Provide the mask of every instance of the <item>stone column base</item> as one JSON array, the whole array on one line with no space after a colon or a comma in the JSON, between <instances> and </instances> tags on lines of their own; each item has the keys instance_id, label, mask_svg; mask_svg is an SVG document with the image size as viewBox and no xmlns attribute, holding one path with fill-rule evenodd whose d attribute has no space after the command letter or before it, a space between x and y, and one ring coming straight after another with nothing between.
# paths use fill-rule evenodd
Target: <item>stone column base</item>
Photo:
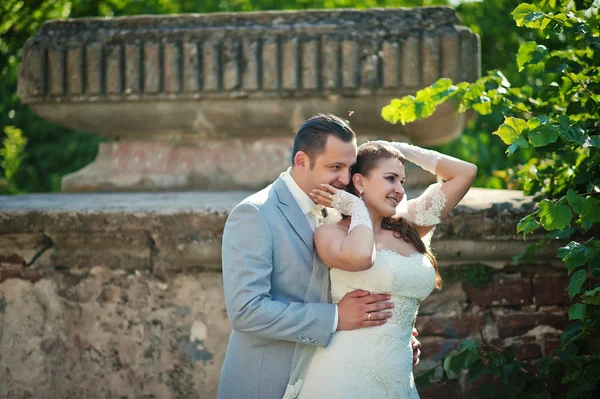
<instances>
[{"instance_id":1,"label":"stone column base","mask_svg":"<svg viewBox=\"0 0 600 399\"><path fill-rule=\"evenodd\" d=\"M236 139L207 141L191 144L180 143L131 141L123 142L101 143L98 156L95 161L81 170L65 176L62 181L62 192L107 192L130 191L174 191L197 190L205 191L259 189L269 184L290 165L293 140L285 138L269 138L271 139L253 140Z\"/></svg>"}]
</instances>

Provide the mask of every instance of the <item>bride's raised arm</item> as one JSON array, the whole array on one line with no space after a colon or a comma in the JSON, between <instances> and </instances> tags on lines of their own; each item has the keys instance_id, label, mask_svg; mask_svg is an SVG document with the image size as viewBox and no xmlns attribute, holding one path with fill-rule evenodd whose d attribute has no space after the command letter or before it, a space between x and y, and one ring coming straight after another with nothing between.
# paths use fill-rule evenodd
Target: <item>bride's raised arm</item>
<instances>
[{"instance_id":1,"label":"bride's raised arm","mask_svg":"<svg viewBox=\"0 0 600 399\"><path fill-rule=\"evenodd\" d=\"M399 150L407 160L442 178L445 182L433 184L419 197L408 201L406 211L400 212L395 216L403 217L412 223L422 237L428 234L436 224L440 223L441 219L454 209L468 191L476 177L477 171L476 165L461 160L438 152L403 143L388 143Z\"/></svg>"},{"instance_id":2,"label":"bride's raised arm","mask_svg":"<svg viewBox=\"0 0 600 399\"><path fill-rule=\"evenodd\" d=\"M326 224L316 228L314 239L316 248L320 258L329 268L337 268L353 272L366 270L373 266L375 259L375 248L372 222L367 209L362 200L354 195L342 190L338 190L330 185L323 186L334 194L324 190L315 190L311 197L320 204L332 207L344 214L351 217L350 225L347 231L344 227L334 224Z\"/></svg>"}]
</instances>

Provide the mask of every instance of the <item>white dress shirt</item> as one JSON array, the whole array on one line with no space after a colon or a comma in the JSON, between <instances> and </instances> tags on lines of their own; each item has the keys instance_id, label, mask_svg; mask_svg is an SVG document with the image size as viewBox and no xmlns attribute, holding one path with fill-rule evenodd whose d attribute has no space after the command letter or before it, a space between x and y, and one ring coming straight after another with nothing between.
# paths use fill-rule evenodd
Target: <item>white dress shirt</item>
<instances>
[{"instance_id":1,"label":"white dress shirt","mask_svg":"<svg viewBox=\"0 0 600 399\"><path fill-rule=\"evenodd\" d=\"M315 218L311 216L311 212L315 207L324 208L317 204L303 191L292 177L290 172L291 168L284 172L281 176L288 189L300 208L313 232L316 228L316 222ZM339 319L338 312L338 308L336 303L335 308L335 314L332 332L336 332Z\"/></svg>"}]
</instances>

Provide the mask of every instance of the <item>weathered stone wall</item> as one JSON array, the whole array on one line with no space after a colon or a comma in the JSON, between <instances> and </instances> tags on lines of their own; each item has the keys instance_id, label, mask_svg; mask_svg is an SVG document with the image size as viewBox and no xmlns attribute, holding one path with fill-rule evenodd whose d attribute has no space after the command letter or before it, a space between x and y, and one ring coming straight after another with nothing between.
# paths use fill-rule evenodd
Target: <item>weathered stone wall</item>
<instances>
[{"instance_id":1,"label":"weathered stone wall","mask_svg":"<svg viewBox=\"0 0 600 399\"><path fill-rule=\"evenodd\" d=\"M19 197L0 197L0 397L158 397L162 398L215 397L219 373L230 330L224 307L220 267L220 236L227 214L247 193L229 193L32 195ZM445 282L442 291L431 295L422 305L417 323L423 345L423 358L419 371L433 367L463 339L483 334L491 343L515 345L520 359L535 359L549 352L559 342L559 331L567 321L566 276L551 249L537 255L535 261L515 263L510 259L528 245L513 228L530 207L526 199L516 192L472 189L457 209L437 229L433 243ZM422 397L461 397L458 383L424 390Z\"/></svg>"}]
</instances>

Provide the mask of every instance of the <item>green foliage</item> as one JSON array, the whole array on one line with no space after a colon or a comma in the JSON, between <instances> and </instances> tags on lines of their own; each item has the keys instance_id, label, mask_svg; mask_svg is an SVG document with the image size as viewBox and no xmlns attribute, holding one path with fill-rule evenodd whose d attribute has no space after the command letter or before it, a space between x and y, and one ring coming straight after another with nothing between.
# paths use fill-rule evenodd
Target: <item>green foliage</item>
<instances>
[{"instance_id":1,"label":"green foliage","mask_svg":"<svg viewBox=\"0 0 600 399\"><path fill-rule=\"evenodd\" d=\"M3 146L0 150L0 167L2 168L4 176L0 177L0 194L14 194L18 193L15 183L14 178L24 158L24 151L27 144L27 140L22 134L21 130L12 126L8 126L4 128L5 137L2 142Z\"/></svg>"},{"instance_id":2,"label":"green foliage","mask_svg":"<svg viewBox=\"0 0 600 399\"><path fill-rule=\"evenodd\" d=\"M459 111L473 109L482 115L500 111L505 118L493 132L507 146L506 153L510 156L526 153L530 158L508 176L537 202L537 208L518 223L517 230L526 236L540 230L545 233L522 257L529 256L552 240L571 238L571 242L558 250L557 256L562 259L570 276L568 293L573 302L568 313L571 321L561 335L561 345L553 356L547 356L536 370L515 359L513 350L496 348L483 341L476 346L471 343L450 355L442 364L445 378L454 378L460 369L469 370L472 381L486 374L494 379L493 389L484 393L486 397L596 397L600 392L599 380L600 358L593 350L594 342L600 334L600 241L596 239L600 226L600 118L600 19L597 8L582 9L581 2L559 2L551 0L534 4L522 3L513 10L512 15L517 26L534 30L538 39L523 42L514 53L520 77L512 82L500 71L490 72L474 83L453 83L444 78L412 96L392 101L381 113L387 121L404 123L426 117L445 101L456 101Z\"/></svg>"}]
</instances>

